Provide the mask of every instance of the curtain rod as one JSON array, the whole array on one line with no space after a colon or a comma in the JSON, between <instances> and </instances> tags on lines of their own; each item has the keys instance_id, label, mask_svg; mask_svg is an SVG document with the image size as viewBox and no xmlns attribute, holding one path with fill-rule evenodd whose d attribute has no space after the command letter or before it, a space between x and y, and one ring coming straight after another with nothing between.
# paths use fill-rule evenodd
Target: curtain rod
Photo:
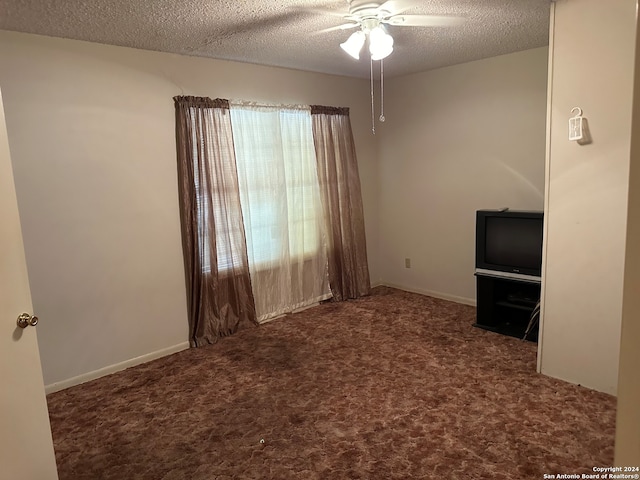
<instances>
[{"instance_id":1,"label":"curtain rod","mask_svg":"<svg viewBox=\"0 0 640 480\"><path fill-rule=\"evenodd\" d=\"M233 99L229 101L230 106L235 106L254 107L270 109L284 109L295 110L310 111L311 109L310 105L290 104L273 104L253 101L239 100L235 100Z\"/></svg>"}]
</instances>

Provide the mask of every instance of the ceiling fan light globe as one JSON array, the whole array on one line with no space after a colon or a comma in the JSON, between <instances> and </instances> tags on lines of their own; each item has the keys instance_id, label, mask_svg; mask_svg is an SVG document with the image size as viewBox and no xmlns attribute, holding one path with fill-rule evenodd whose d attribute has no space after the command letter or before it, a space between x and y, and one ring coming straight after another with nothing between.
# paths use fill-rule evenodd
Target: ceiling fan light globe
<instances>
[{"instance_id":1,"label":"ceiling fan light globe","mask_svg":"<svg viewBox=\"0 0 640 480\"><path fill-rule=\"evenodd\" d=\"M393 51L393 45L394 41L392 36L385 32L383 28L378 26L378 27L372 29L369 35L369 48L372 60L380 60L390 55Z\"/></svg>"},{"instance_id":2,"label":"ceiling fan light globe","mask_svg":"<svg viewBox=\"0 0 640 480\"><path fill-rule=\"evenodd\" d=\"M343 50L352 57L357 60L359 60L360 52L365 42L366 37L363 31L357 31L352 34L347 40L339 45Z\"/></svg>"}]
</instances>

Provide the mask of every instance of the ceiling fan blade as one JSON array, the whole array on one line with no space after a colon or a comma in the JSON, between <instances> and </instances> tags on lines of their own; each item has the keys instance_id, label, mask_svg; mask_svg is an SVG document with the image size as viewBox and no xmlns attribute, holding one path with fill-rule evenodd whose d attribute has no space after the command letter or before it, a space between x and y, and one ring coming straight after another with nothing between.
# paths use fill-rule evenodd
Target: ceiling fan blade
<instances>
[{"instance_id":1,"label":"ceiling fan blade","mask_svg":"<svg viewBox=\"0 0 640 480\"><path fill-rule=\"evenodd\" d=\"M394 26L425 26L429 27L450 26L455 26L463 24L466 20L464 17L428 15L395 15L382 21L382 23Z\"/></svg>"},{"instance_id":2,"label":"ceiling fan blade","mask_svg":"<svg viewBox=\"0 0 640 480\"><path fill-rule=\"evenodd\" d=\"M331 32L336 31L347 30L353 28L355 28L361 26L357 23L346 23L348 24L344 24L320 30L313 32L313 34L319 34Z\"/></svg>"},{"instance_id":3,"label":"ceiling fan blade","mask_svg":"<svg viewBox=\"0 0 640 480\"><path fill-rule=\"evenodd\" d=\"M418 2L415 0L388 0L377 8L380 11L385 11L389 12L393 15L399 14L415 6Z\"/></svg>"}]
</instances>

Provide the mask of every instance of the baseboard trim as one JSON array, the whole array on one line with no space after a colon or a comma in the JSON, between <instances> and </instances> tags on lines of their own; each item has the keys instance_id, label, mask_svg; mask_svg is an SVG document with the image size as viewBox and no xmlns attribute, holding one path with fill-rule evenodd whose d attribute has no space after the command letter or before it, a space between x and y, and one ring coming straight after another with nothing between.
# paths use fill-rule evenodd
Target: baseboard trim
<instances>
[{"instance_id":1,"label":"baseboard trim","mask_svg":"<svg viewBox=\"0 0 640 480\"><path fill-rule=\"evenodd\" d=\"M402 285L389 282L382 282L377 284L410 292L450 301L457 303L473 306L476 306L476 300L474 299L463 297L448 294L429 290Z\"/></svg>"},{"instance_id":2,"label":"baseboard trim","mask_svg":"<svg viewBox=\"0 0 640 480\"><path fill-rule=\"evenodd\" d=\"M45 386L45 393L48 394L63 390L110 374L166 356L185 350L189 348L189 342L182 342L182 343L152 352L112 365L89 372L61 381L50 384Z\"/></svg>"}]
</instances>

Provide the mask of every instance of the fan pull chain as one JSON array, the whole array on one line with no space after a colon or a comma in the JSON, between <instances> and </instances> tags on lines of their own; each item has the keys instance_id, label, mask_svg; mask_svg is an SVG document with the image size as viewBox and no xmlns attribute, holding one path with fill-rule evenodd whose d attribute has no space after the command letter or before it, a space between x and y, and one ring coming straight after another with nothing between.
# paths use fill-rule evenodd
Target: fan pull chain
<instances>
[{"instance_id":1,"label":"fan pull chain","mask_svg":"<svg viewBox=\"0 0 640 480\"><path fill-rule=\"evenodd\" d=\"M384 109L384 66L383 68L384 61L382 58L380 61L380 75L381 91L380 96L381 94L381 113L379 117L380 122L385 122Z\"/></svg>"},{"instance_id":2,"label":"fan pull chain","mask_svg":"<svg viewBox=\"0 0 640 480\"><path fill-rule=\"evenodd\" d=\"M374 59L370 58L370 70L371 92L371 110L372 130L372 134L375 135L376 134L375 127L375 121L374 98L374 89L373 66L373 60Z\"/></svg>"}]
</instances>

